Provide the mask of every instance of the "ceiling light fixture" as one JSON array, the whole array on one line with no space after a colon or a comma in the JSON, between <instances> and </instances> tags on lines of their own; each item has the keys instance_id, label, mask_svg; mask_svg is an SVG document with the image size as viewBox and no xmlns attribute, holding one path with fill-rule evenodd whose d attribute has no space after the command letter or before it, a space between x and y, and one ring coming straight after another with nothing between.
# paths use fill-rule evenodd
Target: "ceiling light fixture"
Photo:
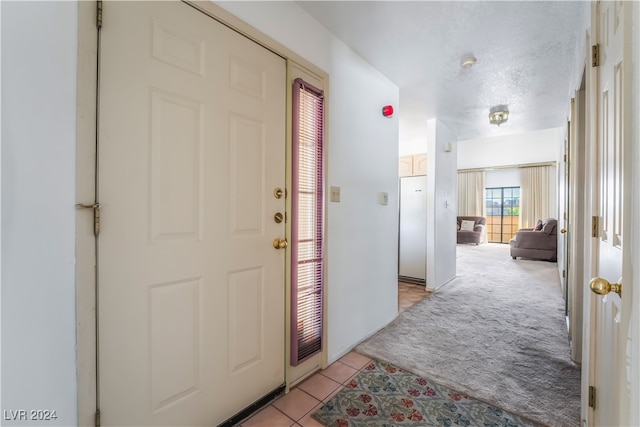
<instances>
[{"instance_id":1,"label":"ceiling light fixture","mask_svg":"<svg viewBox=\"0 0 640 427\"><path fill-rule=\"evenodd\" d=\"M499 126L503 123L507 121L509 116L509 112L506 105L501 105L490 108L489 120L490 124L494 124Z\"/></svg>"},{"instance_id":2,"label":"ceiling light fixture","mask_svg":"<svg viewBox=\"0 0 640 427\"><path fill-rule=\"evenodd\" d=\"M466 68L470 68L476 64L477 63L477 59L475 57L471 56L469 57L463 58L461 61L461 66L466 69Z\"/></svg>"}]
</instances>

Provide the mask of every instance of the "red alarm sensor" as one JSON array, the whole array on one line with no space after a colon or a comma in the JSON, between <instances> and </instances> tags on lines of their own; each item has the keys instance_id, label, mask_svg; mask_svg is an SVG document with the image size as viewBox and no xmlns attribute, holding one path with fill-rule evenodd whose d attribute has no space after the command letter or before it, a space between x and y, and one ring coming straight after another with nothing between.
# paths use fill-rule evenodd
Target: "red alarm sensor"
<instances>
[{"instance_id":1,"label":"red alarm sensor","mask_svg":"<svg viewBox=\"0 0 640 427\"><path fill-rule=\"evenodd\" d=\"M387 105L382 108L382 112L383 116L388 118L392 117L394 111L392 106L391 105Z\"/></svg>"}]
</instances>

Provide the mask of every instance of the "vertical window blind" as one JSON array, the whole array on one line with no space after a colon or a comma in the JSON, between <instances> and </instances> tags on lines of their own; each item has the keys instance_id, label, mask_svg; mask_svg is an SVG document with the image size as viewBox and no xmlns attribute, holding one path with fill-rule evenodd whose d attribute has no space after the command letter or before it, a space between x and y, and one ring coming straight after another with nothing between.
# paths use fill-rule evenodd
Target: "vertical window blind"
<instances>
[{"instance_id":1,"label":"vertical window blind","mask_svg":"<svg viewBox=\"0 0 640 427\"><path fill-rule=\"evenodd\" d=\"M293 93L292 204L291 284L292 288L291 330L291 364L295 366L322 350L323 298L323 258L324 214L323 175L324 99L323 92L300 79L295 79Z\"/></svg>"}]
</instances>

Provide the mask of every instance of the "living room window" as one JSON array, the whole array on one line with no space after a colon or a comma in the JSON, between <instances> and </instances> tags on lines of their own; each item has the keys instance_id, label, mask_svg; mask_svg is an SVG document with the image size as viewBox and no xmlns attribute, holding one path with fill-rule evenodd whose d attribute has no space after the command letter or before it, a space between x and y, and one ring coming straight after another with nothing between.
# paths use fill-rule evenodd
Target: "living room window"
<instances>
[{"instance_id":1,"label":"living room window","mask_svg":"<svg viewBox=\"0 0 640 427\"><path fill-rule=\"evenodd\" d=\"M520 187L496 187L496 188L486 188L486 199L487 236L488 242L501 243L508 243L518 230L519 226L520 206Z\"/></svg>"}]
</instances>

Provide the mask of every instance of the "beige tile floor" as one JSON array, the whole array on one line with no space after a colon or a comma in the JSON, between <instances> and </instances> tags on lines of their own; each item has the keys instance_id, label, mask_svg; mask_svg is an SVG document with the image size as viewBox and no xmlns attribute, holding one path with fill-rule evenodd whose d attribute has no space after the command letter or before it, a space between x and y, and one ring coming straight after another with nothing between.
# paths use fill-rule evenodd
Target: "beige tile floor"
<instances>
[{"instance_id":1,"label":"beige tile floor","mask_svg":"<svg viewBox=\"0 0 640 427\"><path fill-rule=\"evenodd\" d=\"M401 282L398 282L398 309L400 313L413 305L427 296L432 292L426 291L424 286Z\"/></svg>"},{"instance_id":2,"label":"beige tile floor","mask_svg":"<svg viewBox=\"0 0 640 427\"><path fill-rule=\"evenodd\" d=\"M312 414L342 389L344 385L372 360L367 357L354 352L350 352L324 370L316 373L286 394L280 397L251 417L241 423L241 427L287 427L291 426L312 427L323 427L320 423L311 418Z\"/></svg>"},{"instance_id":3,"label":"beige tile floor","mask_svg":"<svg viewBox=\"0 0 640 427\"><path fill-rule=\"evenodd\" d=\"M344 385L372 360L367 357L351 351L326 369L316 373L293 389L287 394L280 397L243 422L238 426L247 427L288 427L292 426L307 427L323 427L310 416L343 388ZM428 295L423 286L406 283L398 283L399 313L405 310Z\"/></svg>"}]
</instances>

